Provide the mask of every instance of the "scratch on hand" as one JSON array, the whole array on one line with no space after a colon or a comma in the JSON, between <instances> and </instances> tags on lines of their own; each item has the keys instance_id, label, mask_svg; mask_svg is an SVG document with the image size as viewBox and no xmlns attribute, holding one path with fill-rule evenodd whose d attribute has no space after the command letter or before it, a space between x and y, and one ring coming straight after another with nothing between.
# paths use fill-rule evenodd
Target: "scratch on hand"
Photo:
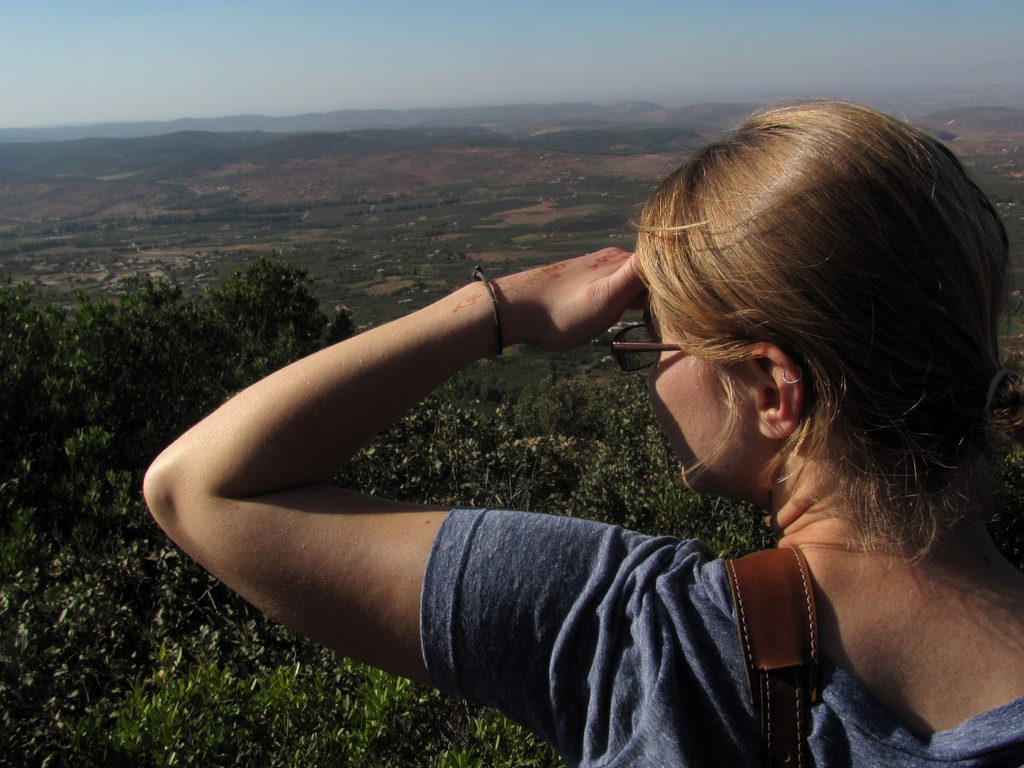
<instances>
[{"instance_id":1,"label":"scratch on hand","mask_svg":"<svg viewBox=\"0 0 1024 768\"><path fill-rule=\"evenodd\" d=\"M472 295L464 298L452 309L452 314L470 307L477 303L483 294L482 292L477 292Z\"/></svg>"},{"instance_id":2,"label":"scratch on hand","mask_svg":"<svg viewBox=\"0 0 1024 768\"><path fill-rule=\"evenodd\" d=\"M569 266L563 262L550 264L540 268L542 271L555 278L560 277L560 272Z\"/></svg>"},{"instance_id":3,"label":"scratch on hand","mask_svg":"<svg viewBox=\"0 0 1024 768\"><path fill-rule=\"evenodd\" d=\"M594 258L589 258L584 262L587 267L593 269L600 265L610 261L623 261L629 258L631 254L627 252L610 249L606 249L589 256Z\"/></svg>"}]
</instances>

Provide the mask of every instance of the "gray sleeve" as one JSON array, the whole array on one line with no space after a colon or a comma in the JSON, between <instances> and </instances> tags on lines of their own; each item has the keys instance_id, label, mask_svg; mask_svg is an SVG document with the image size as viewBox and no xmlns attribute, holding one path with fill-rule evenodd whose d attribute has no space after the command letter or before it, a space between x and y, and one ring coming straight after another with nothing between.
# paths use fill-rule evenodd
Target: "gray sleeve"
<instances>
[{"instance_id":1,"label":"gray sleeve","mask_svg":"<svg viewBox=\"0 0 1024 768\"><path fill-rule=\"evenodd\" d=\"M425 576L421 610L421 635L426 666L437 687L501 710L556 746L572 765L585 756L616 754L637 731L641 719L665 717L674 704L664 698L685 697L687 687L706 700L707 676L723 674L713 661L691 670L691 661L702 658L702 647L715 646L723 630L734 640L735 631L726 596L707 588L699 572L711 558L700 543L648 537L616 527L578 519L497 510L455 510L438 533ZM700 616L703 612L718 617L709 623Z\"/></svg>"}]
</instances>

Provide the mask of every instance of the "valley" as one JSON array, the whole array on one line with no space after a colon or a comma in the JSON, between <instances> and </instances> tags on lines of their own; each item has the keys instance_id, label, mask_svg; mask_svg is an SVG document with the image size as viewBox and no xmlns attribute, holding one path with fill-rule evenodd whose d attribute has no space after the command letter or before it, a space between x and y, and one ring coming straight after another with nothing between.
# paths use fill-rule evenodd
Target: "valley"
<instances>
[{"instance_id":1,"label":"valley","mask_svg":"<svg viewBox=\"0 0 1024 768\"><path fill-rule=\"evenodd\" d=\"M632 247L631 219L659 179L748 111L751 105L704 105L671 119L643 104L613 113L621 123L585 116L545 123L508 120L503 124L364 129L331 133L210 132L190 131L136 138L0 143L0 273L30 285L41 300L56 300L78 291L116 297L128 276L174 281L193 291L222 279L261 253L275 252L309 272L316 295L327 309L347 309L358 328L376 324L420 306L466 280L474 264L482 263L493 275L607 246ZM949 141L996 204L1008 227L1014 264L1014 290L1024 288L1024 110L980 109L947 110L917 120ZM1009 336L1014 348L1024 342L1013 328Z\"/></svg>"}]
</instances>

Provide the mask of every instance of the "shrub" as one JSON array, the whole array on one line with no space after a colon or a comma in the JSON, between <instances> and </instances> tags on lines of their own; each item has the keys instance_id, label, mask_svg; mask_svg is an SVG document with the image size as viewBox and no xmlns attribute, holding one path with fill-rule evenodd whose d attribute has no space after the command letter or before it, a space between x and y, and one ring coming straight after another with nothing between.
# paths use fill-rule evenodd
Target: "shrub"
<instances>
[{"instance_id":1,"label":"shrub","mask_svg":"<svg viewBox=\"0 0 1024 768\"><path fill-rule=\"evenodd\" d=\"M337 657L263 617L176 549L149 520L138 495L141 472L162 446L234 391L273 368L351 330L344 315L329 328L308 293L305 274L282 262L261 260L205 296L189 298L172 286L137 280L119 302L82 300L73 311L34 307L27 289L0 286L0 397L6 398L0 429L0 691L0 752L11 766L302 765L480 767L561 765L550 749L493 711L485 710ZM701 537L715 550L735 555L764 544L767 534L754 509L690 492L681 486L674 460L650 412L642 377L615 376L605 381L543 382L523 390L514 402L473 400L480 390L472 376L456 378L363 448L339 477L339 482L391 498L539 510L588 517L656 533ZM1003 459L993 533L1012 561L1024 566L1024 454L1014 450Z\"/></svg>"}]
</instances>

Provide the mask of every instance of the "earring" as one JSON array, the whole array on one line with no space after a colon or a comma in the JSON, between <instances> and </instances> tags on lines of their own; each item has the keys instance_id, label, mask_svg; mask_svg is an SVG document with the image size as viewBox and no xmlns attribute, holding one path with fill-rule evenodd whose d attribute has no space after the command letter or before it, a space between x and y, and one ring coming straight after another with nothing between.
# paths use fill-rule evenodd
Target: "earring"
<instances>
[{"instance_id":1,"label":"earring","mask_svg":"<svg viewBox=\"0 0 1024 768\"><path fill-rule=\"evenodd\" d=\"M782 379L785 383L790 384L796 384L802 380L803 372L801 368L797 366L797 375L795 379L791 380L788 378L787 371L784 370L782 374Z\"/></svg>"}]
</instances>

